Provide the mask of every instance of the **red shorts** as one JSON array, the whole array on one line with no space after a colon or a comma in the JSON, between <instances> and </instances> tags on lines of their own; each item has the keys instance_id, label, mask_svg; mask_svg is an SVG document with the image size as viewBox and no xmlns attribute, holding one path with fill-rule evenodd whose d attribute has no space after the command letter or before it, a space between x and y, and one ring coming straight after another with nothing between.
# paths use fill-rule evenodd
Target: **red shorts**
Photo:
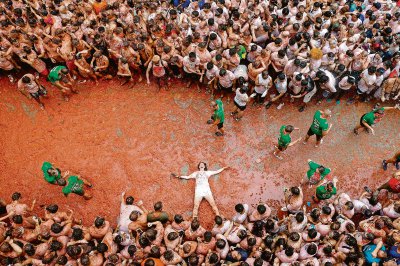
<instances>
[{"instance_id":1,"label":"red shorts","mask_svg":"<svg viewBox=\"0 0 400 266\"><path fill-rule=\"evenodd\" d=\"M74 60L68 60L67 62L66 60L66 65L69 70L71 71L76 69L76 65L74 64Z\"/></svg>"},{"instance_id":2,"label":"red shorts","mask_svg":"<svg viewBox=\"0 0 400 266\"><path fill-rule=\"evenodd\" d=\"M47 68L41 72L40 71L40 75L47 77L49 74L49 72Z\"/></svg>"}]
</instances>

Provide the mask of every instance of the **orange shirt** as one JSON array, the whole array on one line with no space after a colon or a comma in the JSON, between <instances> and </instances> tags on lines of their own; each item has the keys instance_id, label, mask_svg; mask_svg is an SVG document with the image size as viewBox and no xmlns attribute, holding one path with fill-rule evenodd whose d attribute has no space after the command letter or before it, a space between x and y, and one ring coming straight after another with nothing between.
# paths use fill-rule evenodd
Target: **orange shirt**
<instances>
[{"instance_id":1,"label":"orange shirt","mask_svg":"<svg viewBox=\"0 0 400 266\"><path fill-rule=\"evenodd\" d=\"M106 9L107 5L108 4L104 1L100 2L95 1L97 2L93 3L93 8L94 10L97 15L102 11Z\"/></svg>"},{"instance_id":2,"label":"orange shirt","mask_svg":"<svg viewBox=\"0 0 400 266\"><path fill-rule=\"evenodd\" d=\"M155 262L155 266L164 266L163 262L159 259L157 258L148 258L146 259L141 262L141 266L144 266L146 261L150 259L151 259Z\"/></svg>"}]
</instances>

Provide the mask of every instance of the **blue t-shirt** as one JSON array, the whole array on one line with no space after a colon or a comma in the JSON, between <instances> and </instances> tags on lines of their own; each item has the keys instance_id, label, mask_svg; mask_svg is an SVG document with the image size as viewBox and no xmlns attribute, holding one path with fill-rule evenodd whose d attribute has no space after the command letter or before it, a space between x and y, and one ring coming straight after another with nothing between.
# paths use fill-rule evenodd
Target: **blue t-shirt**
<instances>
[{"instance_id":1,"label":"blue t-shirt","mask_svg":"<svg viewBox=\"0 0 400 266\"><path fill-rule=\"evenodd\" d=\"M376 258L372 256L372 252L374 251L377 246L378 245L371 244L373 245L366 245L363 249L363 251L367 265L372 265L372 263L378 263L382 260L380 258ZM381 249L381 250L385 251L386 249L383 245Z\"/></svg>"},{"instance_id":2,"label":"blue t-shirt","mask_svg":"<svg viewBox=\"0 0 400 266\"><path fill-rule=\"evenodd\" d=\"M399 264L400 266L400 253L396 250L398 249L398 245L395 245L393 246L389 249L387 253L388 253L388 259L395 259L395 260L398 266Z\"/></svg>"}]
</instances>

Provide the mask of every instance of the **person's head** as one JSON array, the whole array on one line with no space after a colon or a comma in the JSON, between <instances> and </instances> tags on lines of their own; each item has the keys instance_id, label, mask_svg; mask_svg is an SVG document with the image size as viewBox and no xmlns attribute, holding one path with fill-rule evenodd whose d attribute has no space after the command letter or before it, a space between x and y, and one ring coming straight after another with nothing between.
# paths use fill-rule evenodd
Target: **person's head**
<instances>
[{"instance_id":1,"label":"person's head","mask_svg":"<svg viewBox=\"0 0 400 266\"><path fill-rule=\"evenodd\" d=\"M325 109L323 112L323 116L326 117L331 117L332 113L330 109Z\"/></svg>"},{"instance_id":2,"label":"person's head","mask_svg":"<svg viewBox=\"0 0 400 266\"><path fill-rule=\"evenodd\" d=\"M132 196L128 196L125 200L126 205L132 205L134 202L134 198Z\"/></svg>"},{"instance_id":3,"label":"person's head","mask_svg":"<svg viewBox=\"0 0 400 266\"><path fill-rule=\"evenodd\" d=\"M257 207L257 212L262 215L263 214L265 214L266 210L267 210L265 205L263 204L259 204Z\"/></svg>"},{"instance_id":4,"label":"person's head","mask_svg":"<svg viewBox=\"0 0 400 266\"><path fill-rule=\"evenodd\" d=\"M173 231L174 232L170 232L167 236L167 238L169 241L173 241L176 240L179 236L179 234L177 232Z\"/></svg>"},{"instance_id":5,"label":"person's head","mask_svg":"<svg viewBox=\"0 0 400 266\"><path fill-rule=\"evenodd\" d=\"M235 211L238 213L242 214L244 212L244 208L243 204L239 204L241 203L235 205Z\"/></svg>"},{"instance_id":6,"label":"person's head","mask_svg":"<svg viewBox=\"0 0 400 266\"><path fill-rule=\"evenodd\" d=\"M132 211L130 215L129 214L129 219L132 221L137 221L138 217L139 219L140 213L137 211Z\"/></svg>"},{"instance_id":7,"label":"person's head","mask_svg":"<svg viewBox=\"0 0 400 266\"><path fill-rule=\"evenodd\" d=\"M21 199L21 193L17 192L14 192L11 197L11 198L13 201L17 201Z\"/></svg>"},{"instance_id":8,"label":"person's head","mask_svg":"<svg viewBox=\"0 0 400 266\"><path fill-rule=\"evenodd\" d=\"M137 247L135 245L132 245L128 246L128 254L132 257L134 256L137 250Z\"/></svg>"},{"instance_id":9,"label":"person's head","mask_svg":"<svg viewBox=\"0 0 400 266\"><path fill-rule=\"evenodd\" d=\"M155 211L162 211L163 205L161 201L159 201L155 203L153 207Z\"/></svg>"},{"instance_id":10,"label":"person's head","mask_svg":"<svg viewBox=\"0 0 400 266\"><path fill-rule=\"evenodd\" d=\"M219 72L219 76L223 77L224 76L225 76L227 72L226 71L224 68L221 68Z\"/></svg>"},{"instance_id":11,"label":"person's head","mask_svg":"<svg viewBox=\"0 0 400 266\"><path fill-rule=\"evenodd\" d=\"M328 256L332 253L333 249L331 245L326 245L328 246L323 247L323 251L325 255L329 255Z\"/></svg>"},{"instance_id":12,"label":"person's head","mask_svg":"<svg viewBox=\"0 0 400 266\"><path fill-rule=\"evenodd\" d=\"M60 233L63 229L63 227L58 223L53 223L51 226L51 231L56 234Z\"/></svg>"},{"instance_id":13,"label":"person's head","mask_svg":"<svg viewBox=\"0 0 400 266\"><path fill-rule=\"evenodd\" d=\"M214 221L216 225L222 225L223 221L222 217L218 215L216 217L215 215Z\"/></svg>"},{"instance_id":14,"label":"person's head","mask_svg":"<svg viewBox=\"0 0 400 266\"><path fill-rule=\"evenodd\" d=\"M246 239L247 233L247 231L243 229L241 230L239 230L237 234L237 235L242 241L245 237Z\"/></svg>"},{"instance_id":15,"label":"person's head","mask_svg":"<svg viewBox=\"0 0 400 266\"><path fill-rule=\"evenodd\" d=\"M205 162L199 162L198 166L198 170L203 171L207 171L208 170L207 165Z\"/></svg>"},{"instance_id":16,"label":"person's head","mask_svg":"<svg viewBox=\"0 0 400 266\"><path fill-rule=\"evenodd\" d=\"M317 247L316 244L313 243L309 244L309 245L306 250L309 255L315 255L317 251Z\"/></svg>"},{"instance_id":17,"label":"person's head","mask_svg":"<svg viewBox=\"0 0 400 266\"><path fill-rule=\"evenodd\" d=\"M12 218L12 222L16 224L21 224L23 223L23 219L21 215L14 215Z\"/></svg>"},{"instance_id":18,"label":"person's head","mask_svg":"<svg viewBox=\"0 0 400 266\"><path fill-rule=\"evenodd\" d=\"M293 232L289 234L289 239L294 242L296 242L300 240L300 234L297 232Z\"/></svg>"},{"instance_id":19,"label":"person's head","mask_svg":"<svg viewBox=\"0 0 400 266\"><path fill-rule=\"evenodd\" d=\"M170 261L174 258L174 254L172 250L169 250L165 251L163 255L166 261Z\"/></svg>"},{"instance_id":20,"label":"person's head","mask_svg":"<svg viewBox=\"0 0 400 266\"><path fill-rule=\"evenodd\" d=\"M368 74L371 75L375 74L376 71L376 67L372 66L368 67Z\"/></svg>"},{"instance_id":21,"label":"person's head","mask_svg":"<svg viewBox=\"0 0 400 266\"><path fill-rule=\"evenodd\" d=\"M295 217L296 221L299 223L303 222L304 220L304 213L302 212L298 212Z\"/></svg>"},{"instance_id":22,"label":"person's head","mask_svg":"<svg viewBox=\"0 0 400 266\"><path fill-rule=\"evenodd\" d=\"M195 62L196 58L196 53L194 52L190 52L189 55L189 59L191 62Z\"/></svg>"},{"instance_id":23,"label":"person's head","mask_svg":"<svg viewBox=\"0 0 400 266\"><path fill-rule=\"evenodd\" d=\"M105 221L104 217L96 217L95 222L94 220L94 224L96 228L100 228L100 227L104 226L105 222Z\"/></svg>"},{"instance_id":24,"label":"person's head","mask_svg":"<svg viewBox=\"0 0 400 266\"><path fill-rule=\"evenodd\" d=\"M151 258L149 258L145 260L144 266L155 266L155 261Z\"/></svg>"},{"instance_id":25,"label":"person's head","mask_svg":"<svg viewBox=\"0 0 400 266\"><path fill-rule=\"evenodd\" d=\"M329 182L326 186L326 190L330 192L333 190L334 186L333 182Z\"/></svg>"},{"instance_id":26,"label":"person's head","mask_svg":"<svg viewBox=\"0 0 400 266\"><path fill-rule=\"evenodd\" d=\"M48 248L52 251L56 251L61 250L63 246L62 243L56 240L52 240L50 243L50 248Z\"/></svg>"},{"instance_id":27,"label":"person's head","mask_svg":"<svg viewBox=\"0 0 400 266\"><path fill-rule=\"evenodd\" d=\"M216 243L216 247L219 249L223 249L226 245L226 241L223 239L218 239Z\"/></svg>"},{"instance_id":28,"label":"person's head","mask_svg":"<svg viewBox=\"0 0 400 266\"><path fill-rule=\"evenodd\" d=\"M212 233L210 231L206 231L204 234L204 238L205 242L210 242L212 239Z\"/></svg>"},{"instance_id":29,"label":"person's head","mask_svg":"<svg viewBox=\"0 0 400 266\"><path fill-rule=\"evenodd\" d=\"M294 250L293 247L289 246L287 246L285 250L285 255L289 257L290 257L294 254Z\"/></svg>"},{"instance_id":30,"label":"person's head","mask_svg":"<svg viewBox=\"0 0 400 266\"><path fill-rule=\"evenodd\" d=\"M195 231L200 227L200 224L198 219L193 219L193 221L191 223L191 228L194 232Z\"/></svg>"},{"instance_id":31,"label":"person's head","mask_svg":"<svg viewBox=\"0 0 400 266\"><path fill-rule=\"evenodd\" d=\"M281 72L278 76L278 78L280 81L284 81L286 79L286 75L282 73Z\"/></svg>"},{"instance_id":32,"label":"person's head","mask_svg":"<svg viewBox=\"0 0 400 266\"><path fill-rule=\"evenodd\" d=\"M301 191L300 192L300 188L298 187L291 187L290 190L291 194L297 196L299 196ZM292 132L293 130L292 128L292 131L286 131L288 132Z\"/></svg>"},{"instance_id":33,"label":"person's head","mask_svg":"<svg viewBox=\"0 0 400 266\"><path fill-rule=\"evenodd\" d=\"M78 241L83 239L84 236L83 231L81 228L75 227L74 227L72 231L72 238L74 241Z\"/></svg>"},{"instance_id":34,"label":"person's head","mask_svg":"<svg viewBox=\"0 0 400 266\"><path fill-rule=\"evenodd\" d=\"M307 233L307 234L310 239L314 239L316 238L318 234L316 230L314 228L310 228Z\"/></svg>"},{"instance_id":35,"label":"person's head","mask_svg":"<svg viewBox=\"0 0 400 266\"><path fill-rule=\"evenodd\" d=\"M219 261L219 257L217 253L213 252L209 255L209 263L211 264L215 264Z\"/></svg>"},{"instance_id":36,"label":"person's head","mask_svg":"<svg viewBox=\"0 0 400 266\"><path fill-rule=\"evenodd\" d=\"M57 213L58 209L58 205L56 204L51 204L47 206L46 209L48 212L53 214Z\"/></svg>"}]
</instances>

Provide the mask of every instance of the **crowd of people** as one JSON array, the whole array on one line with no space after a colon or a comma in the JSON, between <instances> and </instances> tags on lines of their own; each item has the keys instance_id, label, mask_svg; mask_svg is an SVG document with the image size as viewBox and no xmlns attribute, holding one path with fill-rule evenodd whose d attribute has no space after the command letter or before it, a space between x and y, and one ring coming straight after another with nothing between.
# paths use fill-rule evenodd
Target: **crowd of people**
<instances>
[{"instance_id":1,"label":"crowd of people","mask_svg":"<svg viewBox=\"0 0 400 266\"><path fill-rule=\"evenodd\" d=\"M308 185L317 185L316 194L319 203L311 206L303 193L302 187L307 183L284 189L285 205L281 210L287 214L283 216L263 201L251 207L247 204L239 203L234 206L235 213L230 219L219 214L211 193L197 194L205 189L199 185L212 174L221 173L225 168L215 171L207 171L207 165L202 162L198 165L199 170L191 175L179 178L196 178L197 183L193 219L165 211L162 202L156 202L153 210L147 210L141 201L136 202L132 196L121 195L120 213L116 223L98 215L90 226L75 216L73 210L59 210L58 204L43 206L44 213L35 212L35 199L30 206L22 198L19 192L12 193L10 203L0 199L0 265L49 265L92 266L135 265L148 266L181 265L195 266L206 265L258 266L279 265L328 266L333 265L400 265L400 203L398 197L400 190L400 172L395 172L388 181L374 191L367 187L359 197L351 197L339 189L335 178L328 180L332 170L309 160L310 168L306 176ZM202 198L206 198L211 204L216 214L213 227L208 229L203 228L197 216L197 208ZM55 169L44 163L49 173ZM45 175L46 182L50 178Z\"/></svg>"},{"instance_id":2,"label":"crowd of people","mask_svg":"<svg viewBox=\"0 0 400 266\"><path fill-rule=\"evenodd\" d=\"M276 104L278 109L282 108L285 98L299 102L299 110L303 111L312 98L319 102L324 99L339 101L344 94L348 94L348 104L358 99L366 101L374 97L382 101L397 100L400 95L399 77L400 59L399 45L400 41L400 4L390 0L343 0L339 1L319 0L191 0L181 1L91 0L57 0L51 1L29 0L6 0L0 2L0 68L9 74L11 82L15 72L30 67L36 70L34 74L26 74L18 81L18 87L27 97L35 99L43 109L42 97L47 97L48 84L38 79L40 74L61 91L66 101L72 93L78 93L79 82L111 78L117 76L122 79L121 84L137 84L145 75L148 84L152 75L159 87L169 88L169 80L184 78L189 88L193 83L199 91L205 90L221 98L234 92L237 109L234 113L235 119L240 119L249 99L254 98L254 105L265 105L266 109Z\"/></svg>"}]
</instances>

